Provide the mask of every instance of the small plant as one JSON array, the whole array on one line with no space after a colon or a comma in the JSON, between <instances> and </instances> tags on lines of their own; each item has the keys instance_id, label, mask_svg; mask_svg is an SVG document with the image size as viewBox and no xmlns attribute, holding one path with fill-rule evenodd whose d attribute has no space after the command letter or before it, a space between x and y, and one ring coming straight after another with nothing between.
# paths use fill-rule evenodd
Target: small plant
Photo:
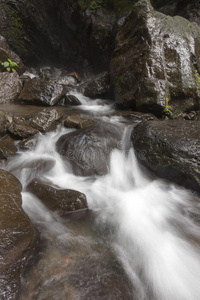
<instances>
[{"instance_id":1,"label":"small plant","mask_svg":"<svg viewBox=\"0 0 200 300\"><path fill-rule=\"evenodd\" d=\"M103 1L102 0L98 0L96 1L92 1L89 6L89 11L90 9L91 13L95 13L97 9L101 8L103 4Z\"/></svg>"},{"instance_id":2,"label":"small plant","mask_svg":"<svg viewBox=\"0 0 200 300\"><path fill-rule=\"evenodd\" d=\"M18 67L19 67L17 63L13 62L12 60L8 58L8 59L0 64L3 66L5 70L12 73L12 72L16 72L15 68Z\"/></svg>"}]
</instances>

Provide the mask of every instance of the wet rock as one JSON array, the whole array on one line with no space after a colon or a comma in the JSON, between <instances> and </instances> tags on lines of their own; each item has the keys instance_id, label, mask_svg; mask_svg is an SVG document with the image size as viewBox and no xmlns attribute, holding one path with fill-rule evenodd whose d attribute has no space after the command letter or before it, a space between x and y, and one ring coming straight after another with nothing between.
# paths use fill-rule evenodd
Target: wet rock
<instances>
[{"instance_id":1,"label":"wet rock","mask_svg":"<svg viewBox=\"0 0 200 300\"><path fill-rule=\"evenodd\" d=\"M93 13L87 8L81 16L83 25L81 42L82 48L85 51L86 55L85 55L95 68L97 70L100 72L104 70L108 70L108 68L113 49L114 49L115 39L115 34L116 34L114 29L116 21L116 16L112 9L113 8L107 9L99 8Z\"/></svg>"},{"instance_id":2,"label":"wet rock","mask_svg":"<svg viewBox=\"0 0 200 300\"><path fill-rule=\"evenodd\" d=\"M102 73L101 73L96 77L89 82L86 86L84 91L84 95L91 98L104 98L109 96L110 92L110 75L108 72L104 72Z\"/></svg>"},{"instance_id":3,"label":"wet rock","mask_svg":"<svg viewBox=\"0 0 200 300\"><path fill-rule=\"evenodd\" d=\"M72 87L78 84L76 83L78 82L76 78L68 75L62 75L62 77L61 75L57 81L58 84L65 85L70 87L70 86Z\"/></svg>"},{"instance_id":4,"label":"wet rock","mask_svg":"<svg viewBox=\"0 0 200 300\"><path fill-rule=\"evenodd\" d=\"M17 137L22 138L28 138L38 133L38 130L32 127L28 124L24 118L14 118L13 122L7 127L7 130L12 134Z\"/></svg>"},{"instance_id":5,"label":"wet rock","mask_svg":"<svg viewBox=\"0 0 200 300\"><path fill-rule=\"evenodd\" d=\"M95 125L95 122L94 121L90 119L86 119L82 118L78 115L71 115L73 116L69 116L65 119L64 123L65 127L70 128L77 128L79 129L84 128Z\"/></svg>"},{"instance_id":6,"label":"wet rock","mask_svg":"<svg viewBox=\"0 0 200 300\"><path fill-rule=\"evenodd\" d=\"M117 36L117 45L115 49L111 63L111 71L115 88L115 98L117 103L122 103L124 107L130 107L142 111L151 111L160 115L165 108L169 108L173 112L174 109L177 113L198 109L200 96L199 89L199 74L200 62L199 58L200 48L199 40L200 34L200 29L198 25L178 16L172 17L154 11L149 0L140 0L135 4L131 13Z\"/></svg>"},{"instance_id":7,"label":"wet rock","mask_svg":"<svg viewBox=\"0 0 200 300\"><path fill-rule=\"evenodd\" d=\"M51 106L56 104L60 99L64 97L65 93L63 86L55 83L45 81L41 79L34 78L34 79L29 80L25 85L22 91L19 96L19 100L22 101L27 104L44 105Z\"/></svg>"},{"instance_id":8,"label":"wet rock","mask_svg":"<svg viewBox=\"0 0 200 300\"><path fill-rule=\"evenodd\" d=\"M0 90L0 104L6 104L4 103L14 102L18 97L20 93L22 88L22 84L18 74L17 73L13 73L3 72L5 73L0 73L0 83L1 81Z\"/></svg>"},{"instance_id":9,"label":"wet rock","mask_svg":"<svg viewBox=\"0 0 200 300\"><path fill-rule=\"evenodd\" d=\"M81 105L81 102L80 101L76 96L72 95L66 95L65 98L65 105L69 105L76 106Z\"/></svg>"},{"instance_id":10,"label":"wet rock","mask_svg":"<svg viewBox=\"0 0 200 300\"><path fill-rule=\"evenodd\" d=\"M158 120L157 119L154 115L150 113L146 113L131 111L117 111L112 114L112 116L121 116L125 118L126 119L133 121L134 123L138 123L142 121L154 120Z\"/></svg>"},{"instance_id":11,"label":"wet rock","mask_svg":"<svg viewBox=\"0 0 200 300\"><path fill-rule=\"evenodd\" d=\"M4 170L0 170L0 203L1 207L0 214L0 262L0 292L2 300L12 299L16 299L16 296L20 288L20 278L26 265L33 254L36 246L36 232L28 217L24 213L22 209L21 191L22 189L20 182L12 175Z\"/></svg>"},{"instance_id":12,"label":"wet rock","mask_svg":"<svg viewBox=\"0 0 200 300\"><path fill-rule=\"evenodd\" d=\"M4 62L5 61L9 58L12 61L18 64L19 67L16 67L16 71L20 74L21 74L27 69L23 63L20 57L14 52L11 49L7 43L5 38L2 36L0 36L0 62Z\"/></svg>"},{"instance_id":13,"label":"wet rock","mask_svg":"<svg viewBox=\"0 0 200 300\"><path fill-rule=\"evenodd\" d=\"M17 148L14 143L16 141L14 140L8 136L6 136L1 139L0 140L0 159L6 159L11 156L15 154L16 154L17 150Z\"/></svg>"},{"instance_id":14,"label":"wet rock","mask_svg":"<svg viewBox=\"0 0 200 300\"><path fill-rule=\"evenodd\" d=\"M17 145L19 149L24 151L25 150L33 150L35 147L37 143L37 139L35 135L34 137L32 137L24 139L17 144L19 145Z\"/></svg>"},{"instance_id":15,"label":"wet rock","mask_svg":"<svg viewBox=\"0 0 200 300\"><path fill-rule=\"evenodd\" d=\"M159 121L143 122L137 125L133 131L132 138L134 148L141 163L152 170L157 175L200 192L200 121L185 121L169 120L167 121Z\"/></svg>"},{"instance_id":16,"label":"wet rock","mask_svg":"<svg viewBox=\"0 0 200 300\"><path fill-rule=\"evenodd\" d=\"M30 124L32 127L42 132L46 132L52 130L53 128L54 130L58 120L59 121L62 117L62 114L60 110L54 108L54 109L47 108L38 113L34 114L31 119Z\"/></svg>"},{"instance_id":17,"label":"wet rock","mask_svg":"<svg viewBox=\"0 0 200 300\"><path fill-rule=\"evenodd\" d=\"M35 195L42 201L44 205L48 207L50 210L58 212L60 215L64 215L67 212L85 209L89 208L88 207L86 198L84 194L74 190L66 189L62 189L56 188L51 186L50 183L43 182L39 179L35 179L29 183L27 187L27 190Z\"/></svg>"},{"instance_id":18,"label":"wet rock","mask_svg":"<svg viewBox=\"0 0 200 300\"><path fill-rule=\"evenodd\" d=\"M63 157L64 161L71 164L73 171L76 175L86 176L97 175L102 175L107 173L109 166L109 162L110 154L113 149L121 147L121 140L122 128L108 123L104 123L97 126L93 126L78 130L68 134L61 136L56 143L56 147L59 154Z\"/></svg>"},{"instance_id":19,"label":"wet rock","mask_svg":"<svg viewBox=\"0 0 200 300\"><path fill-rule=\"evenodd\" d=\"M1 135L5 132L6 120L6 113L4 111L0 111L0 135Z\"/></svg>"}]
</instances>

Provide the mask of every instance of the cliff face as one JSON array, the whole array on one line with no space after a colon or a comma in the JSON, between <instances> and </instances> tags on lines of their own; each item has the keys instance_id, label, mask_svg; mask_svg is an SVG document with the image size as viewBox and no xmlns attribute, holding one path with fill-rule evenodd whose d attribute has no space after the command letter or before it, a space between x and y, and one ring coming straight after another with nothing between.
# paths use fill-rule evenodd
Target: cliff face
<instances>
[{"instance_id":1,"label":"cliff face","mask_svg":"<svg viewBox=\"0 0 200 300\"><path fill-rule=\"evenodd\" d=\"M0 4L0 11L1 15L0 24L0 34L5 37L12 49L22 58L25 63L32 64L37 64L56 63L61 65L65 64L74 66L83 67L89 63L93 65L95 68L100 70L108 68L111 54L114 48L114 42L116 33L120 25L117 21L131 6L133 0L128 0L123 3L122 1L107 1L104 3L101 1L95 5L96 1L76 0L72 0L68 1L64 0L43 0L39 1L33 0L29 1L23 0L2 0Z\"/></svg>"}]
</instances>

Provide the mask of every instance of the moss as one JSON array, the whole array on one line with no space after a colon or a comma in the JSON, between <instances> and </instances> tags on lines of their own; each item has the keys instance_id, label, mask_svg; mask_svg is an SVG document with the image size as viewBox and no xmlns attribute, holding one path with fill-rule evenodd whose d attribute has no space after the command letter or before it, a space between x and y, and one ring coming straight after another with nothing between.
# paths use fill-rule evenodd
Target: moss
<instances>
[{"instance_id":1,"label":"moss","mask_svg":"<svg viewBox=\"0 0 200 300\"><path fill-rule=\"evenodd\" d=\"M109 11L114 11L118 17L119 16L121 15L125 12L130 10L135 2L135 0L104 0L106 1L98 0L97 1L91 0L78 0L78 3L82 11L83 10L90 9L90 10L93 14L98 8L103 7Z\"/></svg>"},{"instance_id":2,"label":"moss","mask_svg":"<svg viewBox=\"0 0 200 300\"><path fill-rule=\"evenodd\" d=\"M8 8L8 17L10 25L10 37L13 47L16 51L17 52L21 54L26 54L27 52L26 46L24 38L26 34L25 31L23 22L18 12L9 7Z\"/></svg>"}]
</instances>

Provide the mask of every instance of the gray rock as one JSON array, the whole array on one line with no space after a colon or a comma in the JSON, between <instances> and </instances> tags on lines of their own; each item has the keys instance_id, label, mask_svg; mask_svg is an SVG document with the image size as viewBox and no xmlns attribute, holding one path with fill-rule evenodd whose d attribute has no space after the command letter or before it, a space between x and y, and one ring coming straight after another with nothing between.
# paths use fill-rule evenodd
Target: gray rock
<instances>
[{"instance_id":1,"label":"gray rock","mask_svg":"<svg viewBox=\"0 0 200 300\"><path fill-rule=\"evenodd\" d=\"M84 128L95 125L95 122L94 121L90 119L86 119L82 118L78 115L71 115L73 116L69 116L65 119L64 123L65 127L70 128L77 128L79 129Z\"/></svg>"},{"instance_id":2,"label":"gray rock","mask_svg":"<svg viewBox=\"0 0 200 300\"><path fill-rule=\"evenodd\" d=\"M65 98L65 105L69 105L76 106L81 105L81 102L80 101L76 96L72 95L66 95Z\"/></svg>"},{"instance_id":3,"label":"gray rock","mask_svg":"<svg viewBox=\"0 0 200 300\"><path fill-rule=\"evenodd\" d=\"M35 251L37 234L28 217L24 213L22 209L21 191L22 189L20 182L12 175L4 170L0 170L0 204L1 208L0 213L0 255L0 292L2 300L15 299L20 288L20 279L26 264Z\"/></svg>"},{"instance_id":4,"label":"gray rock","mask_svg":"<svg viewBox=\"0 0 200 300\"><path fill-rule=\"evenodd\" d=\"M157 175L200 192L200 121L185 121L169 120L167 121L159 121L143 122L139 124L134 128L132 138L134 148L141 163L153 171Z\"/></svg>"},{"instance_id":5,"label":"gray rock","mask_svg":"<svg viewBox=\"0 0 200 300\"><path fill-rule=\"evenodd\" d=\"M4 111L0 111L0 135L1 135L5 132L6 120L6 113Z\"/></svg>"},{"instance_id":6,"label":"gray rock","mask_svg":"<svg viewBox=\"0 0 200 300\"><path fill-rule=\"evenodd\" d=\"M38 133L38 130L30 126L24 119L25 118L14 118L13 122L7 127L7 130L12 134L17 137L22 138L28 138Z\"/></svg>"},{"instance_id":7,"label":"gray rock","mask_svg":"<svg viewBox=\"0 0 200 300\"><path fill-rule=\"evenodd\" d=\"M22 84L18 74L17 73L13 73L3 72L5 73L0 73L0 83L1 81L0 90L0 104L6 104L4 103L14 102L18 97L20 93L22 88Z\"/></svg>"},{"instance_id":8,"label":"gray rock","mask_svg":"<svg viewBox=\"0 0 200 300\"><path fill-rule=\"evenodd\" d=\"M31 119L30 124L32 127L42 132L46 132L51 130L54 129L58 121L62 118L62 114L60 110L54 108L54 109L47 108L38 113L34 114Z\"/></svg>"},{"instance_id":9,"label":"gray rock","mask_svg":"<svg viewBox=\"0 0 200 300\"><path fill-rule=\"evenodd\" d=\"M178 16L172 17L154 11L149 0L140 0L135 4L131 13L117 36L117 43L111 63L111 71L115 87L115 94L116 102L123 103L124 107L129 106L134 109L146 111L152 111L156 113L161 114L164 109L170 107L171 111L177 113L181 111L193 110L198 108L200 96L200 77L199 73L200 65L200 45L199 41L200 35L200 29L198 25Z\"/></svg>"},{"instance_id":10,"label":"gray rock","mask_svg":"<svg viewBox=\"0 0 200 300\"><path fill-rule=\"evenodd\" d=\"M74 174L82 176L101 175L106 174L109 168L109 162L110 154L114 148L121 148L121 140L122 128L113 125L108 123L104 123L97 126L93 126L78 130L68 134L61 136L56 143L56 147L59 154L63 157L64 161L71 164Z\"/></svg>"},{"instance_id":11,"label":"gray rock","mask_svg":"<svg viewBox=\"0 0 200 300\"><path fill-rule=\"evenodd\" d=\"M89 208L88 207L86 198L84 194L74 190L66 189L61 189L51 186L50 183L41 181L40 179L34 179L28 184L27 189L27 190L35 195L42 201L44 205L48 207L50 210L55 211L60 215L64 215L68 212L85 209Z\"/></svg>"},{"instance_id":12,"label":"gray rock","mask_svg":"<svg viewBox=\"0 0 200 300\"><path fill-rule=\"evenodd\" d=\"M23 101L23 103L30 104L53 106L54 105L65 95L65 91L62 85L46 81L45 81L41 79L34 78L25 83L25 85L19 96L19 101Z\"/></svg>"}]
</instances>

